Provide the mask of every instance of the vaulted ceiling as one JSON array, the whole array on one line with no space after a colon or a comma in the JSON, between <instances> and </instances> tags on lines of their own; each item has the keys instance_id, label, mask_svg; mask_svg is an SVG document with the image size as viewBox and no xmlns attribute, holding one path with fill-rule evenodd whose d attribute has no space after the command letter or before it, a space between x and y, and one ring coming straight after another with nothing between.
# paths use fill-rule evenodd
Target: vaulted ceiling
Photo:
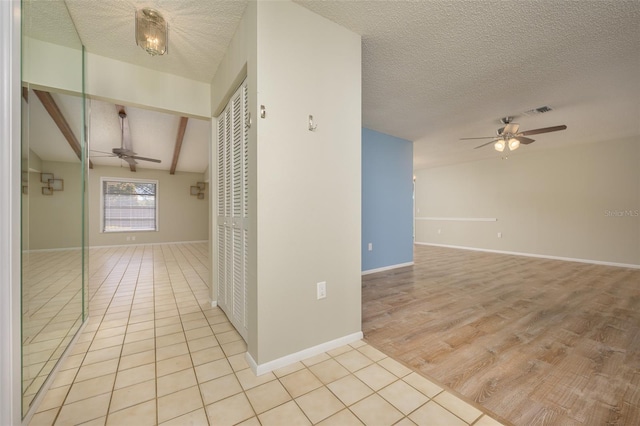
<instances>
[{"instance_id":1,"label":"vaulted ceiling","mask_svg":"<svg viewBox=\"0 0 640 426\"><path fill-rule=\"evenodd\" d=\"M575 1L571 0L507 1L498 0L350 1L295 0L301 5L361 35L363 66L362 126L414 141L414 167L419 168L499 156L492 148L474 149L478 141L459 141L462 137L492 136L500 125L499 117L514 116L522 130L564 124L569 128L562 132L535 136L536 142L517 151L551 149L562 146L640 136L640 2L633 0ZM193 0L171 1L149 0L65 0L84 46L89 52L206 82L211 81L248 2ZM170 23L170 46L168 56L151 57L134 44L134 9L144 6L157 8ZM158 145L162 133L172 134L168 127L177 127L178 118L130 109L132 127L135 120L152 120L140 132ZM135 151L150 157L156 149L142 141ZM114 107L97 103L91 114L112 113ZM552 112L529 115L524 112L542 106L551 106ZM118 122L115 113L103 128L114 128ZM105 136L104 146L116 146L118 141ZM199 158L190 156L185 162L196 164ZM98 137L100 125L93 132Z\"/></svg>"}]
</instances>

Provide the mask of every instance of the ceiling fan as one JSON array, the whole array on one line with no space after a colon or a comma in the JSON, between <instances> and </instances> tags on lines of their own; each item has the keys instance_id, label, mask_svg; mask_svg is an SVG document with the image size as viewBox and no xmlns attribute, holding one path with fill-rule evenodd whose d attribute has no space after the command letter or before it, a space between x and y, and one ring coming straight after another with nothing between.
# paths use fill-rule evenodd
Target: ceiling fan
<instances>
[{"instance_id":1,"label":"ceiling fan","mask_svg":"<svg viewBox=\"0 0 640 426\"><path fill-rule=\"evenodd\" d=\"M111 153L99 151L93 151L107 154L101 157L116 157L127 162L130 166L134 166L138 163L136 160L153 162L157 163L161 163L162 160L139 156L134 152L132 151L130 138L129 127L126 113L124 107L120 107L118 113L121 123L121 144L120 148L113 148Z\"/></svg>"},{"instance_id":2,"label":"ceiling fan","mask_svg":"<svg viewBox=\"0 0 640 426\"><path fill-rule=\"evenodd\" d=\"M564 130L568 127L563 125L535 129L523 131L519 131L519 124L515 123L512 123L513 117L505 117L500 120L505 126L498 129L496 136L469 138L462 138L459 140L493 139L490 141L475 147L474 149L478 149L493 143L496 151L503 152L506 146L512 151L517 150L521 143L527 145L534 142L536 140L526 137L527 136Z\"/></svg>"}]
</instances>

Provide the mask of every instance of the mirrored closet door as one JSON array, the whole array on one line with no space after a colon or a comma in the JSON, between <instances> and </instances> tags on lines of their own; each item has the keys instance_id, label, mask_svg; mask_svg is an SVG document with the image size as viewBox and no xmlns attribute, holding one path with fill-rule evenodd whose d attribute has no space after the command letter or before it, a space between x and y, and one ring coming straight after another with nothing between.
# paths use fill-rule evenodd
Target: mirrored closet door
<instances>
[{"instance_id":1,"label":"mirrored closet door","mask_svg":"<svg viewBox=\"0 0 640 426\"><path fill-rule=\"evenodd\" d=\"M84 50L64 1L22 0L22 7L22 197L22 375L23 417L27 412L42 387L86 318L87 306L84 288L87 281L88 263L86 233L86 201L85 184L87 175L85 126L86 120L84 90Z\"/></svg>"}]
</instances>

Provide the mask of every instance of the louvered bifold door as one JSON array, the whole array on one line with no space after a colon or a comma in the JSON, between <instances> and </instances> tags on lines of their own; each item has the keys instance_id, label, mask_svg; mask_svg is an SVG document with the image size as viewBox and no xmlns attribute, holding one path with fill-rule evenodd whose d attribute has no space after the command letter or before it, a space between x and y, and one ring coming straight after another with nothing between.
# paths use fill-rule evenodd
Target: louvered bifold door
<instances>
[{"instance_id":1,"label":"louvered bifold door","mask_svg":"<svg viewBox=\"0 0 640 426\"><path fill-rule=\"evenodd\" d=\"M217 266L218 288L217 295L218 303L222 308L226 310L226 302L227 298L226 283L227 270L226 265L226 245L227 219L225 214L226 204L225 186L226 176L226 162L225 147L228 139L227 124L227 118L231 118L228 110L226 110L219 116L218 127L217 166L218 166L217 215L217 249L218 253Z\"/></svg>"},{"instance_id":2,"label":"louvered bifold door","mask_svg":"<svg viewBox=\"0 0 640 426\"><path fill-rule=\"evenodd\" d=\"M218 295L220 305L240 334L246 339L247 335L246 280L248 236L247 232L248 200L248 141L246 93L246 87L244 83L233 96L218 121L218 208Z\"/></svg>"}]
</instances>

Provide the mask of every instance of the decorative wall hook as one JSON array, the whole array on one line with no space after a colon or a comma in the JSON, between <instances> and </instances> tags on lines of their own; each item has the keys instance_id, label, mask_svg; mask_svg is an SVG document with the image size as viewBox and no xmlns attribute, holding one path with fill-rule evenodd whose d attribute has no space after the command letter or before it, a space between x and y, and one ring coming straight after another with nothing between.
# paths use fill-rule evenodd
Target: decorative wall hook
<instances>
[{"instance_id":1,"label":"decorative wall hook","mask_svg":"<svg viewBox=\"0 0 640 426\"><path fill-rule=\"evenodd\" d=\"M314 120L312 115L309 115L309 131L315 131L317 127L317 124L314 124Z\"/></svg>"},{"instance_id":2,"label":"decorative wall hook","mask_svg":"<svg viewBox=\"0 0 640 426\"><path fill-rule=\"evenodd\" d=\"M260 108L260 117L264 119L266 116L266 110L264 105L261 105Z\"/></svg>"}]
</instances>

